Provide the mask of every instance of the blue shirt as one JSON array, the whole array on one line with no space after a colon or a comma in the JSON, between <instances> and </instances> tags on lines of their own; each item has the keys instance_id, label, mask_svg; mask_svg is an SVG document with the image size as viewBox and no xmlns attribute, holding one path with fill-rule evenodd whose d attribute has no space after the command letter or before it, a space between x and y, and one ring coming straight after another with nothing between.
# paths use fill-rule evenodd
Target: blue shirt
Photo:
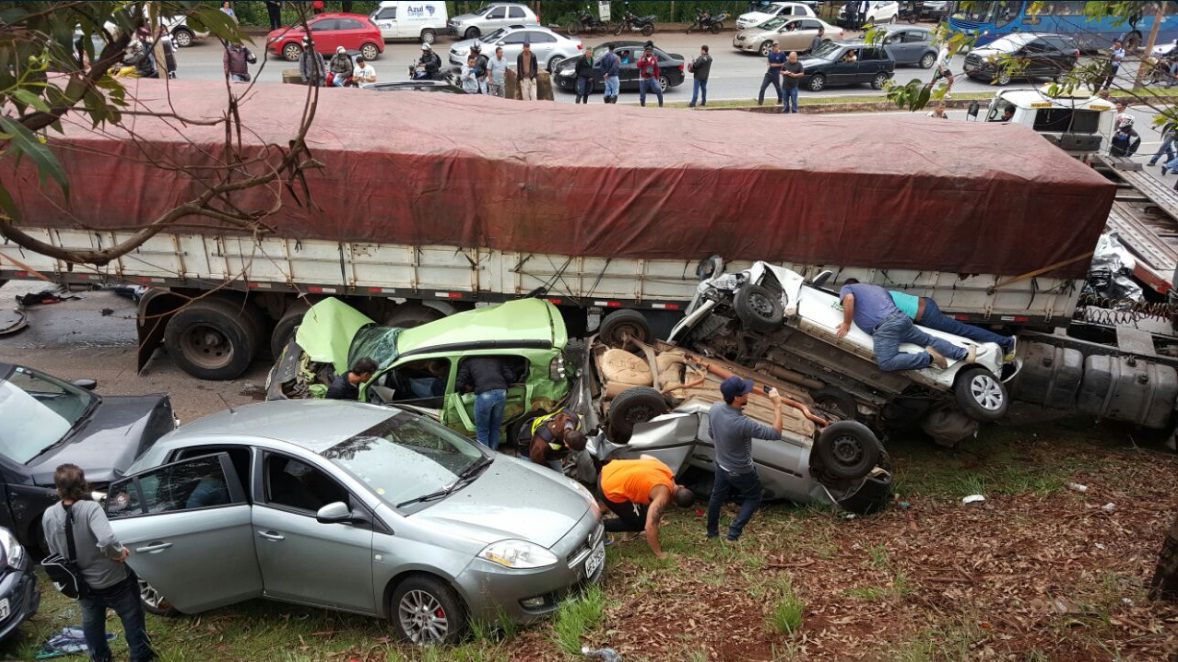
<instances>
[{"instance_id":1,"label":"blue shirt","mask_svg":"<svg viewBox=\"0 0 1178 662\"><path fill-rule=\"evenodd\" d=\"M779 52L775 53L771 51L768 55L768 62L770 66L768 72L775 75L779 75L781 71L781 68L772 67L773 64L785 64L788 56L785 52Z\"/></svg>"},{"instance_id":2,"label":"blue shirt","mask_svg":"<svg viewBox=\"0 0 1178 662\"><path fill-rule=\"evenodd\" d=\"M894 303L905 315L914 320L916 319L919 311L919 297L905 293L896 291L888 291Z\"/></svg>"},{"instance_id":3,"label":"blue shirt","mask_svg":"<svg viewBox=\"0 0 1178 662\"><path fill-rule=\"evenodd\" d=\"M751 456L752 439L780 440L780 435L774 428L746 417L741 411L723 402L714 403L709 412L710 433L715 449L715 462L721 469L734 474L742 474L756 471Z\"/></svg>"},{"instance_id":4,"label":"blue shirt","mask_svg":"<svg viewBox=\"0 0 1178 662\"><path fill-rule=\"evenodd\" d=\"M604 76L609 77L619 76L620 67L620 61L618 57L615 53L608 51L594 67L602 72Z\"/></svg>"},{"instance_id":5,"label":"blue shirt","mask_svg":"<svg viewBox=\"0 0 1178 662\"><path fill-rule=\"evenodd\" d=\"M844 299L849 292L854 298L854 315L853 320L856 326L868 333L872 333L877 326L891 315L900 312L889 293L885 288L875 285L860 283L845 285L840 290L840 300Z\"/></svg>"}]
</instances>

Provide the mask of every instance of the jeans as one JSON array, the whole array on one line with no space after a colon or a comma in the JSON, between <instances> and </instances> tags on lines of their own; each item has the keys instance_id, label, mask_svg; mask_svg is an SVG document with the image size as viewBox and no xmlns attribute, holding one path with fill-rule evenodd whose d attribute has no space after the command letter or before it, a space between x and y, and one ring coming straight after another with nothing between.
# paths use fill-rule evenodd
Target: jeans
<instances>
[{"instance_id":1,"label":"jeans","mask_svg":"<svg viewBox=\"0 0 1178 662\"><path fill-rule=\"evenodd\" d=\"M332 79L332 87L342 87L346 84L348 77L346 74L338 73L334 73Z\"/></svg>"},{"instance_id":2,"label":"jeans","mask_svg":"<svg viewBox=\"0 0 1178 662\"><path fill-rule=\"evenodd\" d=\"M798 89L797 85L791 86L786 86L783 92L783 113L798 113ZM792 104L792 111L791 108L791 102Z\"/></svg>"},{"instance_id":3,"label":"jeans","mask_svg":"<svg viewBox=\"0 0 1178 662\"><path fill-rule=\"evenodd\" d=\"M587 103L588 97L593 88L593 80L588 78L576 78L576 96L575 103Z\"/></svg>"},{"instance_id":4,"label":"jeans","mask_svg":"<svg viewBox=\"0 0 1178 662\"><path fill-rule=\"evenodd\" d=\"M895 311L871 332L873 337L875 358L881 370L888 372L923 369L931 365L932 357L925 351L914 353L901 352L899 346L904 343L912 343L922 347L931 346L947 358L957 360L963 359L968 354L965 349L930 335L917 328L911 319L899 311Z\"/></svg>"},{"instance_id":5,"label":"jeans","mask_svg":"<svg viewBox=\"0 0 1178 662\"><path fill-rule=\"evenodd\" d=\"M604 96L607 98L617 97L620 89L620 76L608 76L604 78L605 86Z\"/></svg>"},{"instance_id":6,"label":"jeans","mask_svg":"<svg viewBox=\"0 0 1178 662\"><path fill-rule=\"evenodd\" d=\"M505 96L505 83L492 81L488 83L488 95L499 97L501 98Z\"/></svg>"},{"instance_id":7,"label":"jeans","mask_svg":"<svg viewBox=\"0 0 1178 662\"><path fill-rule=\"evenodd\" d=\"M1174 135L1167 135L1164 139L1162 145L1149 161L1149 165L1155 165L1161 156L1165 154L1167 163L1175 159L1175 155L1173 147L1174 139Z\"/></svg>"},{"instance_id":8,"label":"jeans","mask_svg":"<svg viewBox=\"0 0 1178 662\"><path fill-rule=\"evenodd\" d=\"M503 423L506 400L506 389L496 389L477 394L474 407L477 442L493 450L497 450L499 445L500 429Z\"/></svg>"},{"instance_id":9,"label":"jeans","mask_svg":"<svg viewBox=\"0 0 1178 662\"><path fill-rule=\"evenodd\" d=\"M239 83L248 83L249 79L247 75L238 74L234 73L230 73L229 78L230 82Z\"/></svg>"},{"instance_id":10,"label":"jeans","mask_svg":"<svg viewBox=\"0 0 1178 662\"><path fill-rule=\"evenodd\" d=\"M80 599L84 637L92 660L96 662L107 662L113 658L106 639L106 609L113 609L120 618L131 655L132 662L144 662L155 659L156 655L150 646L145 627L145 619L135 574L128 571L127 579L111 587L95 591L85 598Z\"/></svg>"},{"instance_id":11,"label":"jeans","mask_svg":"<svg viewBox=\"0 0 1178 662\"><path fill-rule=\"evenodd\" d=\"M536 99L535 93L536 83L535 79L527 78L521 78L519 81L519 86L522 100L533 101Z\"/></svg>"},{"instance_id":12,"label":"jeans","mask_svg":"<svg viewBox=\"0 0 1178 662\"><path fill-rule=\"evenodd\" d=\"M984 328L964 323L945 315L934 301L926 298L924 312L918 324L932 329L964 337L979 343L995 343L1001 346L1006 352L1014 348L1014 338L996 333Z\"/></svg>"},{"instance_id":13,"label":"jeans","mask_svg":"<svg viewBox=\"0 0 1178 662\"><path fill-rule=\"evenodd\" d=\"M663 106L663 91L658 79L650 78L645 79L640 79L640 85L639 89L640 95L640 105L645 106L646 95L648 90L653 93L658 97L659 108Z\"/></svg>"},{"instance_id":14,"label":"jeans","mask_svg":"<svg viewBox=\"0 0 1178 662\"><path fill-rule=\"evenodd\" d=\"M737 516L730 524L727 536L728 540L737 540L762 500L763 487L755 471L738 474L732 474L716 466L714 474L714 483L708 505L707 518L707 537L718 537L720 509L734 488L741 499L741 506Z\"/></svg>"},{"instance_id":15,"label":"jeans","mask_svg":"<svg viewBox=\"0 0 1178 662\"><path fill-rule=\"evenodd\" d=\"M763 104L766 89L772 84L776 92L778 104L782 102L782 91L780 81L780 76L775 70L772 72L766 72L763 79L758 95L758 105Z\"/></svg>"},{"instance_id":16,"label":"jeans","mask_svg":"<svg viewBox=\"0 0 1178 662\"><path fill-rule=\"evenodd\" d=\"M707 87L707 80L695 79L694 81L692 98L688 106L695 107L698 97L701 101L700 105L706 105Z\"/></svg>"}]
</instances>

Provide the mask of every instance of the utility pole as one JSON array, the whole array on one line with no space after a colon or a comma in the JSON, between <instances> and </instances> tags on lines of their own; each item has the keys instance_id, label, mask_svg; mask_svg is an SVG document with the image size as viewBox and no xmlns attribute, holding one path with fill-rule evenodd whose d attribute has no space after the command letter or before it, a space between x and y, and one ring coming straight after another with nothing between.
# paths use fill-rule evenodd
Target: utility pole
<instances>
[{"instance_id":1,"label":"utility pole","mask_svg":"<svg viewBox=\"0 0 1178 662\"><path fill-rule=\"evenodd\" d=\"M1156 11L1151 30L1146 43L1144 53L1140 59L1134 81L1133 88L1136 89L1140 87L1146 71L1147 61L1151 56L1165 15L1165 2L1156 2Z\"/></svg>"}]
</instances>

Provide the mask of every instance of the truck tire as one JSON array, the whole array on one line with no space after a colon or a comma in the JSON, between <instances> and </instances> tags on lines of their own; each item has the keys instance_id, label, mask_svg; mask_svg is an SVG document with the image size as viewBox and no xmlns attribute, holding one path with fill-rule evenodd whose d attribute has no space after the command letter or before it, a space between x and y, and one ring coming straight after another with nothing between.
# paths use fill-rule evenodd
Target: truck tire
<instances>
[{"instance_id":1,"label":"truck tire","mask_svg":"<svg viewBox=\"0 0 1178 662\"><path fill-rule=\"evenodd\" d=\"M784 319L784 308L779 295L770 289L760 285L748 283L736 291L733 302L733 307L738 317L749 330L766 333L779 329Z\"/></svg>"},{"instance_id":2,"label":"truck tire","mask_svg":"<svg viewBox=\"0 0 1178 662\"><path fill-rule=\"evenodd\" d=\"M635 387L626 390L613 399L609 411L609 437L612 442L620 444L628 443L636 425L650 420L669 411L669 407L664 395L652 387Z\"/></svg>"},{"instance_id":3,"label":"truck tire","mask_svg":"<svg viewBox=\"0 0 1178 662\"><path fill-rule=\"evenodd\" d=\"M397 305L384 321L385 326L404 328L413 328L442 318L446 315L440 311L418 303L407 303Z\"/></svg>"},{"instance_id":4,"label":"truck tire","mask_svg":"<svg viewBox=\"0 0 1178 662\"><path fill-rule=\"evenodd\" d=\"M813 452L820 465L827 473L842 479L860 479L867 475L880 461L883 455L883 450L876 436L863 424L856 421L839 421L828 426L822 430L814 444Z\"/></svg>"},{"instance_id":5,"label":"truck tire","mask_svg":"<svg viewBox=\"0 0 1178 662\"><path fill-rule=\"evenodd\" d=\"M274 326L270 336L270 349L272 358L276 360L280 357L282 352L293 337L305 314L308 309L305 305L294 306L287 310Z\"/></svg>"},{"instance_id":6,"label":"truck tire","mask_svg":"<svg viewBox=\"0 0 1178 662\"><path fill-rule=\"evenodd\" d=\"M967 416L981 422L991 422L1002 418L1006 413L1009 406L1009 395L1005 385L986 368L978 367L961 371L956 378L954 385L955 400Z\"/></svg>"},{"instance_id":7,"label":"truck tire","mask_svg":"<svg viewBox=\"0 0 1178 662\"><path fill-rule=\"evenodd\" d=\"M621 347L626 337L648 344L653 341L653 333L645 316L640 311L628 309L621 309L608 314L601 323L598 332L598 338L606 345L612 347Z\"/></svg>"},{"instance_id":8,"label":"truck tire","mask_svg":"<svg viewBox=\"0 0 1178 662\"><path fill-rule=\"evenodd\" d=\"M859 413L857 404L854 398L846 392L840 389L832 387L827 387L811 392L811 397L815 402L820 414L829 418L833 417L836 421L843 420L859 420Z\"/></svg>"},{"instance_id":9,"label":"truck tire","mask_svg":"<svg viewBox=\"0 0 1178 662\"><path fill-rule=\"evenodd\" d=\"M225 380L236 378L247 369L255 356L260 340L259 329L250 312L253 306L223 299L210 298L198 300L180 309L172 318L165 329L164 343L170 356L182 370L200 379Z\"/></svg>"}]
</instances>

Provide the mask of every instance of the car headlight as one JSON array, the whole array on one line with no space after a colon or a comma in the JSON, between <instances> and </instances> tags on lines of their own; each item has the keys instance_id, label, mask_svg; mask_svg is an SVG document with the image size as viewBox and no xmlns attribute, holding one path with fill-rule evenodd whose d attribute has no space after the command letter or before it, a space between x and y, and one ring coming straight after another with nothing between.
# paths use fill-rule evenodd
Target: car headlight
<instances>
[{"instance_id":1,"label":"car headlight","mask_svg":"<svg viewBox=\"0 0 1178 662\"><path fill-rule=\"evenodd\" d=\"M0 551L3 551L4 561L8 567L18 570L24 569L26 553L24 548L16 539L10 531L3 529L0 532Z\"/></svg>"},{"instance_id":2,"label":"car headlight","mask_svg":"<svg viewBox=\"0 0 1178 662\"><path fill-rule=\"evenodd\" d=\"M478 557L507 568L518 569L540 568L556 564L557 560L556 556L546 549L536 544L522 540L503 540L491 544L478 553Z\"/></svg>"}]
</instances>

